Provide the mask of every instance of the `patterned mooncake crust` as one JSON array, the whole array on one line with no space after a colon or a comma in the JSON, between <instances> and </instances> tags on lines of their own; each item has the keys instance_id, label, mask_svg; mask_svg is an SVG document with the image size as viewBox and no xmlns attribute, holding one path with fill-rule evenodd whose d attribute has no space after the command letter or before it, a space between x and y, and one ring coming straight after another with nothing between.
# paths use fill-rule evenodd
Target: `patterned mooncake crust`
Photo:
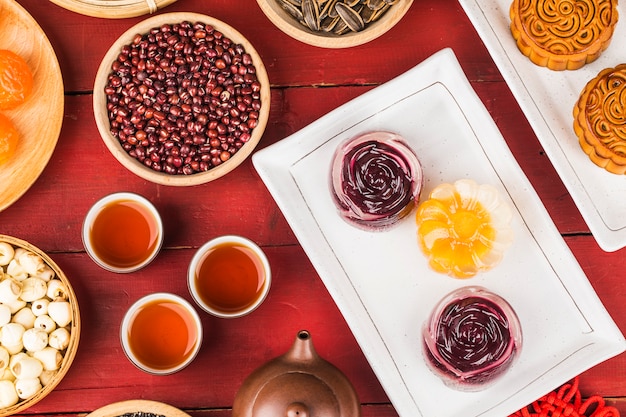
<instances>
[{"instance_id":1,"label":"patterned mooncake crust","mask_svg":"<svg viewBox=\"0 0 626 417\"><path fill-rule=\"evenodd\" d=\"M579 139L580 146L595 164L614 174L626 174L626 64L621 64L614 68L607 68L600 72L596 77L589 81L581 93L578 101L573 110L574 118L573 128Z\"/></svg>"},{"instance_id":2,"label":"patterned mooncake crust","mask_svg":"<svg viewBox=\"0 0 626 417\"><path fill-rule=\"evenodd\" d=\"M510 29L520 51L537 65L546 67L553 70L576 70L598 58L610 43L618 19L617 0L554 0L550 1L534 0L513 0L510 9Z\"/></svg>"}]
</instances>

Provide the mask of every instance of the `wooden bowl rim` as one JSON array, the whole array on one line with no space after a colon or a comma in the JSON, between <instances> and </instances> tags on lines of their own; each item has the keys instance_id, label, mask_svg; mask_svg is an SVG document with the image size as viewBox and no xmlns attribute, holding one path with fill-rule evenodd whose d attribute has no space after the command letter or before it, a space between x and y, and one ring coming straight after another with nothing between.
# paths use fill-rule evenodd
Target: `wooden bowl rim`
<instances>
[{"instance_id":1,"label":"wooden bowl rim","mask_svg":"<svg viewBox=\"0 0 626 417\"><path fill-rule=\"evenodd\" d=\"M135 25L122 34L113 44L105 55L98 69L94 84L93 104L94 116L98 130L106 146L116 159L125 167L137 176L157 184L173 186L190 186L203 184L221 177L238 167L254 150L264 133L269 117L271 93L268 75L264 64L259 54L249 41L236 29L224 22L213 17L198 13L186 12L173 12L153 16ZM106 96L104 92L104 88L112 64L123 46L130 43L136 34L145 33L151 29L166 24L178 23L183 21L201 22L212 26L234 42L243 45L244 49L251 55L258 79L261 84L261 108L259 112L258 124L252 131L251 138L227 161L207 171L190 175L173 175L159 172L147 167L124 151L118 140L109 131L109 121L106 109Z\"/></svg>"},{"instance_id":2,"label":"wooden bowl rim","mask_svg":"<svg viewBox=\"0 0 626 417\"><path fill-rule=\"evenodd\" d=\"M0 165L0 211L6 209L22 197L41 175L48 163L56 147L64 118L64 88L61 70L56 54L46 34L33 17L17 2L10 0L0 0L0 23L4 37L0 41L0 49L7 49L11 50L24 58L33 72L34 80L34 90L28 100L14 109L3 111L14 123L21 135L20 143L12 159Z\"/></svg>"},{"instance_id":3,"label":"wooden bowl rim","mask_svg":"<svg viewBox=\"0 0 626 417\"><path fill-rule=\"evenodd\" d=\"M71 285L66 275L61 269L47 254L37 247L30 243L21 239L14 237L0 234L0 242L6 242L16 247L20 247L28 250L40 256L48 266L54 270L56 277L62 281L66 287L72 312L72 321L70 331L70 341L65 353L59 370L52 380L45 386L34 396L29 399L18 402L16 405L0 409L0 417L10 416L26 409L37 403L47 396L61 381L67 373L76 355L80 338L81 321L77 298Z\"/></svg>"},{"instance_id":4,"label":"wooden bowl rim","mask_svg":"<svg viewBox=\"0 0 626 417\"><path fill-rule=\"evenodd\" d=\"M164 7L175 2L177 0L119 0L112 2L109 0L49 0L52 2L65 9L87 16L105 18L127 18L140 16L146 14L151 14Z\"/></svg>"},{"instance_id":5,"label":"wooden bowl rim","mask_svg":"<svg viewBox=\"0 0 626 417\"><path fill-rule=\"evenodd\" d=\"M168 404L156 401L148 400L143 400L133 399L112 403L99 408L88 414L86 417L117 417L127 413L140 412L147 412L159 415L164 415L168 417L190 417L188 414L181 410Z\"/></svg>"},{"instance_id":6,"label":"wooden bowl rim","mask_svg":"<svg viewBox=\"0 0 626 417\"><path fill-rule=\"evenodd\" d=\"M277 0L256 0L259 6L266 16L275 26L288 35L297 40L310 45L325 48L347 48L361 45L371 41L383 35L395 26L403 17L408 11L414 0L401 0L392 7L377 21L369 25L363 30L359 32L351 32L341 35L322 32L316 32L309 29L294 19L279 5Z\"/></svg>"}]
</instances>

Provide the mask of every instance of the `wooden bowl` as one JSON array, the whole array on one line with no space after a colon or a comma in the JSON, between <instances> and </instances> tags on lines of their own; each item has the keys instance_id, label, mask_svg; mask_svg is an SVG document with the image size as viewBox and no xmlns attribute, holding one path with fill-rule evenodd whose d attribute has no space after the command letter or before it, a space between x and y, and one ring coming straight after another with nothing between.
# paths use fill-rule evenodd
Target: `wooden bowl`
<instances>
[{"instance_id":1,"label":"wooden bowl","mask_svg":"<svg viewBox=\"0 0 626 417\"><path fill-rule=\"evenodd\" d=\"M63 358L59 369L52 379L39 391L33 396L26 400L21 400L16 404L10 407L0 408L0 417L9 416L20 412L32 406L47 396L61 381L68 371L74 359L77 352L80 335L81 323L77 299L70 283L65 274L49 256L38 248L27 242L17 238L5 235L0 235L0 242L6 243L10 244L13 248L22 248L41 257L45 264L53 270L55 275L54 278L61 280L65 287L67 292L67 298L70 304L72 320L67 327L70 333L70 339L68 347L62 352ZM0 267L2 269L6 271L6 267Z\"/></svg>"},{"instance_id":2,"label":"wooden bowl","mask_svg":"<svg viewBox=\"0 0 626 417\"><path fill-rule=\"evenodd\" d=\"M270 107L270 85L266 70L260 56L249 41L235 29L223 22L211 17L195 13L178 12L158 15L147 19L132 27L119 37L106 54L98 70L95 78L93 104L95 120L102 139L109 150L120 163L133 173L144 179L158 184L174 186L190 186L206 183L221 177L236 168L251 154L263 135L269 115ZM136 35L147 33L152 29L160 27L165 24L172 24L185 21L199 22L212 26L235 44L241 44L247 53L251 55L257 78L261 85L260 97L261 101L257 126L252 130L250 139L226 161L206 171L188 175L159 172L146 166L130 155L123 149L118 139L110 133L110 122L107 110L107 99L104 91L111 68L112 63L116 60L123 46L130 44Z\"/></svg>"},{"instance_id":3,"label":"wooden bowl","mask_svg":"<svg viewBox=\"0 0 626 417\"><path fill-rule=\"evenodd\" d=\"M140 16L149 13L151 14L164 7L175 2L177 0L118 0L114 1L108 0L49 0L52 2L68 10L81 14L94 17L107 18L124 18Z\"/></svg>"},{"instance_id":4,"label":"wooden bowl","mask_svg":"<svg viewBox=\"0 0 626 417\"><path fill-rule=\"evenodd\" d=\"M110 404L97 409L90 413L85 417L117 417L125 415L137 416L141 414L144 415L149 414L155 417L159 416L176 417L191 417L187 413L173 406L160 402L149 400L127 400Z\"/></svg>"},{"instance_id":5,"label":"wooden bowl","mask_svg":"<svg viewBox=\"0 0 626 417\"><path fill-rule=\"evenodd\" d=\"M395 24L399 22L409 9L414 0L399 0L384 13L380 18L366 25L363 30L356 32L351 31L341 34L323 31L314 31L296 19L281 6L281 2L287 0L257 0L258 4L270 21L286 34L304 43L315 46L327 48L346 48L361 45L379 37L392 28ZM334 0L326 0L325 4Z\"/></svg>"},{"instance_id":6,"label":"wooden bowl","mask_svg":"<svg viewBox=\"0 0 626 417\"><path fill-rule=\"evenodd\" d=\"M4 210L20 198L38 178L46 166L55 148L61 129L64 113L64 89L60 67L53 49L43 30L26 10L13 0L0 0L0 49L10 50L24 58L32 71L34 81L32 94L28 100L14 109L3 111L3 114L12 120L20 134L20 141L15 153L11 159L0 165L0 211Z\"/></svg>"}]
</instances>

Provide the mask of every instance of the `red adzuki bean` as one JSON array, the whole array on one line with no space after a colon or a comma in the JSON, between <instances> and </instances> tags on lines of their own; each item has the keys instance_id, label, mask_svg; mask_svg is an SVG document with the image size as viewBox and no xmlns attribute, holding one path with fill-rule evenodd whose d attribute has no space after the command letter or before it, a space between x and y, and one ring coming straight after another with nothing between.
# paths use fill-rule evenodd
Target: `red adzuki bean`
<instances>
[{"instance_id":1,"label":"red adzuki bean","mask_svg":"<svg viewBox=\"0 0 626 417\"><path fill-rule=\"evenodd\" d=\"M257 126L261 102L260 93L261 87L252 58L242 45L237 44L210 25L185 21L154 28L144 35L136 34L130 44L124 46L113 64L104 90L107 97L107 108L111 132L119 141L126 152L153 170L175 175L189 175L208 170L229 160L251 137L251 131Z\"/></svg>"}]
</instances>

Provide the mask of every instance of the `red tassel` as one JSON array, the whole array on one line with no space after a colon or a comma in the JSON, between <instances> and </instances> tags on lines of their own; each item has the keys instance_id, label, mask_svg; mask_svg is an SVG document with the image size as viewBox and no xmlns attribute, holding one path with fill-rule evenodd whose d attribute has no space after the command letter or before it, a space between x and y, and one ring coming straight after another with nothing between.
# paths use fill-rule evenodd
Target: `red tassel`
<instances>
[{"instance_id":1,"label":"red tassel","mask_svg":"<svg viewBox=\"0 0 626 417\"><path fill-rule=\"evenodd\" d=\"M571 381L561 386L558 390L551 392L508 417L620 417L619 411L614 407L606 405L604 399L600 396L594 395L583 402L578 386L579 384L578 376Z\"/></svg>"}]
</instances>

